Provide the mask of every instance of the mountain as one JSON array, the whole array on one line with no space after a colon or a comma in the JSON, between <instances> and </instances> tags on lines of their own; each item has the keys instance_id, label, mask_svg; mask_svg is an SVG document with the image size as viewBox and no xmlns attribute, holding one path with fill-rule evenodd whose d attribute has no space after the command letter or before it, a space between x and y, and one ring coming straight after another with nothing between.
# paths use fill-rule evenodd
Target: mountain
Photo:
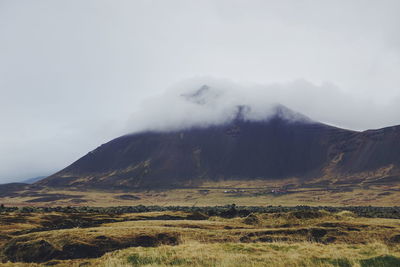
<instances>
[{"instance_id":1,"label":"mountain","mask_svg":"<svg viewBox=\"0 0 400 267\"><path fill-rule=\"evenodd\" d=\"M240 106L234 119L222 124L165 132L150 131L122 136L100 146L64 169L36 183L41 186L60 187L105 188L136 188L179 187L199 185L206 181L220 181L234 179L282 179L296 177L303 183L384 183L400 181L400 126L390 127L382 129L359 132L342 129L316 122L283 106L277 106L272 116L261 120L246 120L247 106ZM187 96L203 104L204 100L203 93L209 89L204 86L199 93Z\"/></svg>"},{"instance_id":2,"label":"mountain","mask_svg":"<svg viewBox=\"0 0 400 267\"><path fill-rule=\"evenodd\" d=\"M17 191L18 192L25 190L28 188L28 184L24 183L9 183L5 184L0 184L0 198L3 197L13 197L18 195Z\"/></svg>"},{"instance_id":3,"label":"mountain","mask_svg":"<svg viewBox=\"0 0 400 267\"><path fill-rule=\"evenodd\" d=\"M46 176L37 176L39 177L34 177L23 180L21 183L32 184L36 182L41 180L42 179L48 177Z\"/></svg>"}]
</instances>

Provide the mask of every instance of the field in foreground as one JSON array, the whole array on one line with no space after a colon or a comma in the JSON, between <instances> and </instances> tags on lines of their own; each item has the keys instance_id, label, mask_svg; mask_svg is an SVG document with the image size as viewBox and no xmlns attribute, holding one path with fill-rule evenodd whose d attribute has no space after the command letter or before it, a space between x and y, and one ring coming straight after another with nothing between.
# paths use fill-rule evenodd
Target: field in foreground
<instances>
[{"instance_id":1,"label":"field in foreground","mask_svg":"<svg viewBox=\"0 0 400 267\"><path fill-rule=\"evenodd\" d=\"M272 209L268 212L256 212L231 206L190 211L184 209L180 211L124 212L120 209L89 209L85 211L73 209L45 209L37 210L21 209L13 211L4 208L0 215L0 252L1 266L242 266L400 266L400 221L396 219L363 217L346 210L335 212L303 207L291 208L285 211L281 208ZM366 216L398 217L396 209L388 213L365 212ZM374 210L365 207L363 211Z\"/></svg>"}]
</instances>

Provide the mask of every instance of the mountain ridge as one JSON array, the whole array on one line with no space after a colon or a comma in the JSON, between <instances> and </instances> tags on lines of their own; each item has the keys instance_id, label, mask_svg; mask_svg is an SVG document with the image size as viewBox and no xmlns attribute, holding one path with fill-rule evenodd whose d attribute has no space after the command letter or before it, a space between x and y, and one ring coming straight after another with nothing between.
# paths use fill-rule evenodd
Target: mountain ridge
<instances>
[{"instance_id":1,"label":"mountain ridge","mask_svg":"<svg viewBox=\"0 0 400 267\"><path fill-rule=\"evenodd\" d=\"M148 131L122 136L102 145L59 172L36 183L37 185L55 187L109 188L137 188L182 187L190 185L200 185L205 181L268 179L297 178L306 183L314 179L328 181L356 181L355 176L362 175L362 179L377 179L394 176L396 181L400 164L400 146L396 141L400 140L400 126L360 132L343 129L310 120L305 115L300 116L283 106L278 106L277 112L265 119L256 121L245 118L246 106L239 106L233 119L225 124L202 126L165 132ZM299 121L295 118L307 118Z\"/></svg>"}]
</instances>

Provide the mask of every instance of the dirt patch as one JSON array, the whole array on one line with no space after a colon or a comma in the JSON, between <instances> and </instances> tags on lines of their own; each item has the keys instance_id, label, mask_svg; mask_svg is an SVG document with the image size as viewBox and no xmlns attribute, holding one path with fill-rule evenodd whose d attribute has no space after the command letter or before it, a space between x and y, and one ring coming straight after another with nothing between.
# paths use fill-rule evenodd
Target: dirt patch
<instances>
[{"instance_id":1,"label":"dirt patch","mask_svg":"<svg viewBox=\"0 0 400 267\"><path fill-rule=\"evenodd\" d=\"M46 202L50 202L60 200L75 199L79 199L83 197L82 195L74 195L56 194L42 194L41 196L33 199L25 201L29 203Z\"/></svg>"},{"instance_id":2,"label":"dirt patch","mask_svg":"<svg viewBox=\"0 0 400 267\"><path fill-rule=\"evenodd\" d=\"M171 215L165 214L167 215L151 216L138 216L138 219L135 220L181 220L187 218L182 216L176 215Z\"/></svg>"},{"instance_id":3,"label":"dirt patch","mask_svg":"<svg viewBox=\"0 0 400 267\"><path fill-rule=\"evenodd\" d=\"M317 225L317 226L333 228L337 228L348 231L356 231L358 232L362 230L362 228L365 228L369 226L367 225L357 224L341 223L325 222L327 223L322 223Z\"/></svg>"},{"instance_id":4,"label":"dirt patch","mask_svg":"<svg viewBox=\"0 0 400 267\"><path fill-rule=\"evenodd\" d=\"M70 203L75 204L85 203L88 202L87 200L83 199L73 199L69 200Z\"/></svg>"},{"instance_id":5,"label":"dirt patch","mask_svg":"<svg viewBox=\"0 0 400 267\"><path fill-rule=\"evenodd\" d=\"M387 196L393 194L392 192L383 192L381 193L380 193L376 196Z\"/></svg>"},{"instance_id":6,"label":"dirt patch","mask_svg":"<svg viewBox=\"0 0 400 267\"><path fill-rule=\"evenodd\" d=\"M326 213L318 211L313 211L309 210L311 211L294 211L289 213L289 216L292 216L298 219L313 219L320 218L326 216Z\"/></svg>"},{"instance_id":7,"label":"dirt patch","mask_svg":"<svg viewBox=\"0 0 400 267\"><path fill-rule=\"evenodd\" d=\"M329 232L326 229L322 228L311 228L309 232L309 237L310 241L322 242L323 240L322 238Z\"/></svg>"},{"instance_id":8,"label":"dirt patch","mask_svg":"<svg viewBox=\"0 0 400 267\"><path fill-rule=\"evenodd\" d=\"M127 200L140 200L141 198L137 196L128 194L124 194L124 195L115 196L116 199Z\"/></svg>"},{"instance_id":9,"label":"dirt patch","mask_svg":"<svg viewBox=\"0 0 400 267\"><path fill-rule=\"evenodd\" d=\"M171 234L167 233L161 233L154 236L150 235L141 235L137 237L131 242L129 246L153 247L163 244L166 245L176 245L179 243L179 239L175 236L171 236Z\"/></svg>"},{"instance_id":10,"label":"dirt patch","mask_svg":"<svg viewBox=\"0 0 400 267\"><path fill-rule=\"evenodd\" d=\"M399 244L400 242L400 234L399 234L392 236L389 240L389 242Z\"/></svg>"},{"instance_id":11,"label":"dirt patch","mask_svg":"<svg viewBox=\"0 0 400 267\"><path fill-rule=\"evenodd\" d=\"M276 225L272 227L279 228L291 228L299 226L301 224L286 223L285 224L277 225Z\"/></svg>"},{"instance_id":12,"label":"dirt patch","mask_svg":"<svg viewBox=\"0 0 400 267\"><path fill-rule=\"evenodd\" d=\"M93 258L102 256L106 251L105 251L97 246L84 243L73 243L71 244L67 244L62 247L62 252L60 257L57 258L62 259L70 259L89 258Z\"/></svg>"},{"instance_id":13,"label":"dirt patch","mask_svg":"<svg viewBox=\"0 0 400 267\"><path fill-rule=\"evenodd\" d=\"M184 219L191 220L206 220L210 217L209 216L203 213L199 212L193 212L191 213L179 215L173 215L167 214L155 216L138 216L136 220L186 220Z\"/></svg>"},{"instance_id":14,"label":"dirt patch","mask_svg":"<svg viewBox=\"0 0 400 267\"><path fill-rule=\"evenodd\" d=\"M192 213L188 215L187 215L186 219L191 220L205 220L209 219L209 216L201 212L194 212Z\"/></svg>"},{"instance_id":15,"label":"dirt patch","mask_svg":"<svg viewBox=\"0 0 400 267\"><path fill-rule=\"evenodd\" d=\"M44 216L43 219L42 226L46 228L55 229L64 229L78 227L82 228L99 226L104 223L109 223L119 221L118 218L112 218L106 215L100 216L85 216L85 214L81 214L77 214L59 215L52 215Z\"/></svg>"},{"instance_id":16,"label":"dirt patch","mask_svg":"<svg viewBox=\"0 0 400 267\"><path fill-rule=\"evenodd\" d=\"M6 225L18 223L27 223L31 222L29 217L31 216L28 214L19 213L15 213L13 214L1 214L0 226L1 225Z\"/></svg>"},{"instance_id":17,"label":"dirt patch","mask_svg":"<svg viewBox=\"0 0 400 267\"><path fill-rule=\"evenodd\" d=\"M21 242L20 243L18 239L14 239L5 245L3 249L3 254L6 258L8 260L12 262L44 262L54 258L60 256L60 251L56 250L53 245L48 242L44 240L38 240L27 242Z\"/></svg>"},{"instance_id":18,"label":"dirt patch","mask_svg":"<svg viewBox=\"0 0 400 267\"><path fill-rule=\"evenodd\" d=\"M250 225L259 225L261 222L258 216L252 213L243 219L243 223Z\"/></svg>"},{"instance_id":19,"label":"dirt patch","mask_svg":"<svg viewBox=\"0 0 400 267\"><path fill-rule=\"evenodd\" d=\"M3 241L11 239L11 237L7 235L0 234L0 242Z\"/></svg>"},{"instance_id":20,"label":"dirt patch","mask_svg":"<svg viewBox=\"0 0 400 267\"><path fill-rule=\"evenodd\" d=\"M77 227L82 228L94 227L99 226L104 223L108 223L117 222L123 220L116 217L111 217L107 215L95 215L76 213L67 214L59 215L52 214L43 216L40 219L40 227L18 231L11 233L14 235L19 235L52 230L69 229ZM20 219L18 220L22 222L27 222L26 218L24 221Z\"/></svg>"},{"instance_id":21,"label":"dirt patch","mask_svg":"<svg viewBox=\"0 0 400 267\"><path fill-rule=\"evenodd\" d=\"M158 234L151 235L143 234L122 240L118 240L104 235L95 237L91 240L85 242L73 240L64 240L65 244L60 249L49 241L43 239L30 241L25 238L15 238L6 243L2 250L3 260L14 262L35 262L37 263L44 262L55 259L61 260L87 258L94 258L99 257L108 252L130 247L155 247L161 245L178 245L180 242L180 237L178 234L168 233L156 233Z\"/></svg>"}]
</instances>

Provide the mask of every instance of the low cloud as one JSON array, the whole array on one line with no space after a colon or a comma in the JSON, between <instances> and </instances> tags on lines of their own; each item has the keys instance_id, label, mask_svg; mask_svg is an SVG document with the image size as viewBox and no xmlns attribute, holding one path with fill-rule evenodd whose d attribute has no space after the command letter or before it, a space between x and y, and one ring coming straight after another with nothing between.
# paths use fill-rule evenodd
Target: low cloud
<instances>
[{"instance_id":1,"label":"low cloud","mask_svg":"<svg viewBox=\"0 0 400 267\"><path fill-rule=\"evenodd\" d=\"M276 105L283 105L314 120L340 127L356 130L363 130L399 124L400 109L396 104L396 98L386 103L375 102L371 96L357 96L344 91L333 83L327 83L317 84L301 79L290 82L266 84L236 83L230 80L207 77L186 80L169 88L162 94L148 98L139 106L130 120L127 131L134 132L147 130L162 131L168 131L197 126L205 126L213 124L220 124L233 119L239 106L246 106L250 108L245 117L251 120L261 120L266 119L274 113Z\"/></svg>"}]
</instances>

